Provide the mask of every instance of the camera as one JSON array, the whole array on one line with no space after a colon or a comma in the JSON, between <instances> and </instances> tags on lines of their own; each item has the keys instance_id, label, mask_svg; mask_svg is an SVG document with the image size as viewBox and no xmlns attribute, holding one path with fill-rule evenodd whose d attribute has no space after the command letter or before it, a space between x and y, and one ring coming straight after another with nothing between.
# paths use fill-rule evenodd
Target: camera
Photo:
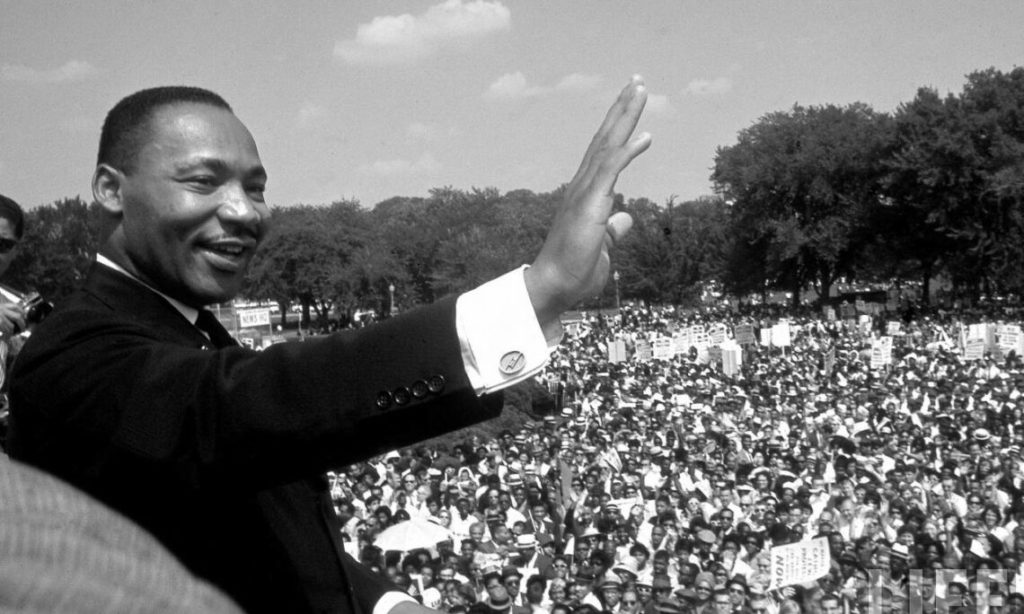
<instances>
[{"instance_id":1,"label":"camera","mask_svg":"<svg viewBox=\"0 0 1024 614\"><path fill-rule=\"evenodd\" d=\"M25 320L27 325L34 325L43 321L50 313L53 309L52 303L45 301L38 292L31 292L22 297L18 304L24 309L25 315Z\"/></svg>"}]
</instances>

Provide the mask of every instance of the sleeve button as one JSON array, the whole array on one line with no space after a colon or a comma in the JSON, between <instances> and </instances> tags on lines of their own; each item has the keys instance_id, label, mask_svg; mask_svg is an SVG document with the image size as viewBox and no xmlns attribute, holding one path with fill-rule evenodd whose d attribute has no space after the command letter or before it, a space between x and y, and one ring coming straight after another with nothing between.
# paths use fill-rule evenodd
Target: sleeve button
<instances>
[{"instance_id":1,"label":"sleeve button","mask_svg":"<svg viewBox=\"0 0 1024 614\"><path fill-rule=\"evenodd\" d=\"M414 398L419 399L426 397L429 392L428 385L425 381L421 380L416 380L411 387L411 393Z\"/></svg>"},{"instance_id":2,"label":"sleeve button","mask_svg":"<svg viewBox=\"0 0 1024 614\"><path fill-rule=\"evenodd\" d=\"M392 396L390 392L386 391L381 391L377 393L376 401L376 405L378 409L382 410L386 410L391 406L392 402Z\"/></svg>"},{"instance_id":3,"label":"sleeve button","mask_svg":"<svg viewBox=\"0 0 1024 614\"><path fill-rule=\"evenodd\" d=\"M412 396L409 389L403 386L395 389L392 394L395 403L400 406L407 405L411 400Z\"/></svg>"},{"instance_id":4,"label":"sleeve button","mask_svg":"<svg viewBox=\"0 0 1024 614\"><path fill-rule=\"evenodd\" d=\"M427 379L427 387L430 393L435 394L440 394L444 390L446 382L445 378L441 375L434 375Z\"/></svg>"}]
</instances>

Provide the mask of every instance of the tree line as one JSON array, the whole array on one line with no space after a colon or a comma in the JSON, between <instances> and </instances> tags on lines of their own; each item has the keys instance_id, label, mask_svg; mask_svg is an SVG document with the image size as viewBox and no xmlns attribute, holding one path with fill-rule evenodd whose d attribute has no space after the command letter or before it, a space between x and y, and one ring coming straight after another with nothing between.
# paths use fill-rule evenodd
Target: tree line
<instances>
[{"instance_id":1,"label":"tree line","mask_svg":"<svg viewBox=\"0 0 1024 614\"><path fill-rule=\"evenodd\" d=\"M618 277L593 304L610 305L617 299L679 304L695 303L710 286L740 297L786 289L799 302L802 289L812 288L822 297L839 281L921 283L926 298L929 281L942 274L964 296L1020 294L1024 284L1024 67L1007 72L990 69L969 74L962 91L944 96L927 87L889 114L862 104L810 106L769 113L738 133L736 143L718 148L711 175L716 195L680 203L675 196L660 204L643 197L616 196L615 208L632 214L635 227L617 248L612 261ZM393 299L400 310L465 290L529 261L537 253L565 186L550 191L436 188L425 197L395 197L368 208L355 201L273 207L274 227L252 265L245 297L279 303L282 313L299 304L308 320L369 308L387 312ZM101 215L96 206L74 197L29 210L26 238L7 279L12 287L38 290L52 300L61 300L84 274L100 236Z\"/></svg>"}]
</instances>

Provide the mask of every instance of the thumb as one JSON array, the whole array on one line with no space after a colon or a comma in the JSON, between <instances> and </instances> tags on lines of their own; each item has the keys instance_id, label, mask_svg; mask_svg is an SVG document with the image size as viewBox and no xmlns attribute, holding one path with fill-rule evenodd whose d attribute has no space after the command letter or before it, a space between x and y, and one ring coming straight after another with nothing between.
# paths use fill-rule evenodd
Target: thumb
<instances>
[{"instance_id":1,"label":"thumb","mask_svg":"<svg viewBox=\"0 0 1024 614\"><path fill-rule=\"evenodd\" d=\"M620 211L615 213L610 216L607 222L607 240L610 241L609 247L613 247L621 242L622 238L628 233L633 224L633 219L628 213Z\"/></svg>"}]
</instances>

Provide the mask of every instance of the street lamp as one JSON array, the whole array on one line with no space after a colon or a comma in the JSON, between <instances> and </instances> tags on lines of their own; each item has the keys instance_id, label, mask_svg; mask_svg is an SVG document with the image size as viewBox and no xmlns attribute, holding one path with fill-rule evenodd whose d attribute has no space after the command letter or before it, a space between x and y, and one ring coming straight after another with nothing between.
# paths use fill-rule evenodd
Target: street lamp
<instances>
[{"instance_id":1,"label":"street lamp","mask_svg":"<svg viewBox=\"0 0 1024 614\"><path fill-rule=\"evenodd\" d=\"M395 287L393 283L390 283L388 288L390 297L389 302L389 315L393 316L396 312L394 297Z\"/></svg>"},{"instance_id":2,"label":"street lamp","mask_svg":"<svg viewBox=\"0 0 1024 614\"><path fill-rule=\"evenodd\" d=\"M620 299L619 283L620 275L617 270L613 272L613 279L615 284L616 302L616 308L621 310Z\"/></svg>"}]
</instances>

